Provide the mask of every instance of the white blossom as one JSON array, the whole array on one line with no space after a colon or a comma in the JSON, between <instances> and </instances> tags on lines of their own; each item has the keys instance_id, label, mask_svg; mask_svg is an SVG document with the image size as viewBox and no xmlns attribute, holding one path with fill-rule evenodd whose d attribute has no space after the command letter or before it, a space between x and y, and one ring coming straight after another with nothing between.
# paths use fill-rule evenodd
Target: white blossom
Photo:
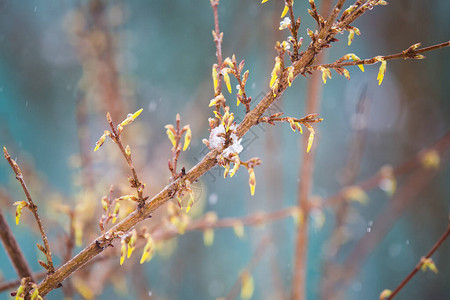
<instances>
[{"instance_id":1,"label":"white blossom","mask_svg":"<svg viewBox=\"0 0 450 300\"><path fill-rule=\"evenodd\" d=\"M209 141L209 146L213 149L221 147L225 144L225 138L220 135L225 134L225 128L223 124L222 124L212 129L210 134ZM228 157L231 154L237 153L238 154L243 150L243 146L241 144L242 139L238 139L238 137L235 133L231 133L231 142L230 146L225 149L222 154L224 157ZM234 130L236 125L232 125L229 130Z\"/></svg>"},{"instance_id":2,"label":"white blossom","mask_svg":"<svg viewBox=\"0 0 450 300\"><path fill-rule=\"evenodd\" d=\"M282 30L287 28L291 23L291 22L290 18L286 17L280 22L279 30Z\"/></svg>"}]
</instances>

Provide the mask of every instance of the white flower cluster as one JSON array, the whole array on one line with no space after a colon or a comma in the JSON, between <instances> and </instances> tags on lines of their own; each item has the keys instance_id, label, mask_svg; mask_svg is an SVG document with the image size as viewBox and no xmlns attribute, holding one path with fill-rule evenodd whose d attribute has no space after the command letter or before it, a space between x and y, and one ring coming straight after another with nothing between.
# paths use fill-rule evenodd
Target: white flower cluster
<instances>
[{"instance_id":1,"label":"white flower cluster","mask_svg":"<svg viewBox=\"0 0 450 300\"><path fill-rule=\"evenodd\" d=\"M291 22L290 18L286 17L280 22L279 30L282 30L288 28L288 27L291 23Z\"/></svg>"},{"instance_id":2,"label":"white flower cluster","mask_svg":"<svg viewBox=\"0 0 450 300\"><path fill-rule=\"evenodd\" d=\"M210 134L209 141L209 146L214 149L223 146L225 142L225 138L220 135L225 134L225 128L223 124L220 124L220 125L212 129ZM231 135L231 145L224 150L222 154L224 157L228 157L231 154L237 153L238 154L243 150L243 146L241 144L242 139L238 139L237 135L233 132ZM235 129L235 125L234 125L230 127L230 131Z\"/></svg>"}]
</instances>

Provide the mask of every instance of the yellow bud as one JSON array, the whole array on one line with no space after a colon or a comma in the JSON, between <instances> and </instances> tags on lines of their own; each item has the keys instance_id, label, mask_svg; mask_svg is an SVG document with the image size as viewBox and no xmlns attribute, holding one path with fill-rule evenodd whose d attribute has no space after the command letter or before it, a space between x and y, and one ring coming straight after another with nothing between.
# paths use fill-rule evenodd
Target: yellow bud
<instances>
[{"instance_id":1,"label":"yellow bud","mask_svg":"<svg viewBox=\"0 0 450 300\"><path fill-rule=\"evenodd\" d=\"M204 245L208 247L212 245L214 241L214 230L211 228L209 228L205 230L203 234L204 244Z\"/></svg>"},{"instance_id":2,"label":"yellow bud","mask_svg":"<svg viewBox=\"0 0 450 300\"><path fill-rule=\"evenodd\" d=\"M28 205L26 201L20 201L16 202L12 205L17 205L15 216L16 216L16 225L18 225L20 220L20 218L22 214L22 209Z\"/></svg>"},{"instance_id":3,"label":"yellow bud","mask_svg":"<svg viewBox=\"0 0 450 300\"><path fill-rule=\"evenodd\" d=\"M126 247L127 249L126 243L124 239L122 239L121 242L121 250L120 265L122 265L125 259L125 256L127 251Z\"/></svg>"},{"instance_id":4,"label":"yellow bud","mask_svg":"<svg viewBox=\"0 0 450 300\"><path fill-rule=\"evenodd\" d=\"M422 257L422 264L421 269L424 273L427 269L437 274L438 272L438 270L434 262L431 258L426 258Z\"/></svg>"},{"instance_id":5,"label":"yellow bud","mask_svg":"<svg viewBox=\"0 0 450 300\"><path fill-rule=\"evenodd\" d=\"M288 11L289 9L289 8L286 4L284 8L284 9L281 15L281 18L285 18L284 17Z\"/></svg>"},{"instance_id":6,"label":"yellow bud","mask_svg":"<svg viewBox=\"0 0 450 300\"><path fill-rule=\"evenodd\" d=\"M367 195L363 189L358 186L351 186L347 188L346 188L344 192L344 198L351 201L355 201L360 203L361 204L367 204L369 200L368 196Z\"/></svg>"},{"instance_id":7,"label":"yellow bud","mask_svg":"<svg viewBox=\"0 0 450 300\"><path fill-rule=\"evenodd\" d=\"M128 157L131 156L131 150L129 145L127 145L125 149L125 152Z\"/></svg>"},{"instance_id":8,"label":"yellow bud","mask_svg":"<svg viewBox=\"0 0 450 300\"><path fill-rule=\"evenodd\" d=\"M239 169L240 165L240 160L238 157L234 162L234 166L230 173L230 178L234 176L237 170Z\"/></svg>"},{"instance_id":9,"label":"yellow bud","mask_svg":"<svg viewBox=\"0 0 450 300\"><path fill-rule=\"evenodd\" d=\"M288 77L288 83L290 87L292 83L294 78L294 69L291 65L288 69L289 70Z\"/></svg>"},{"instance_id":10,"label":"yellow bud","mask_svg":"<svg viewBox=\"0 0 450 300\"><path fill-rule=\"evenodd\" d=\"M225 179L228 175L230 168L230 163L227 163L225 166L224 175L224 177Z\"/></svg>"},{"instance_id":11,"label":"yellow bud","mask_svg":"<svg viewBox=\"0 0 450 300\"><path fill-rule=\"evenodd\" d=\"M174 131L172 129L173 126L171 125L167 125L165 126L167 129L166 133L173 146L174 148L176 144L175 134L174 136Z\"/></svg>"},{"instance_id":12,"label":"yellow bud","mask_svg":"<svg viewBox=\"0 0 450 300\"><path fill-rule=\"evenodd\" d=\"M214 92L215 91L217 90L218 82L218 77L217 66L215 63L212 68L212 76L214 88Z\"/></svg>"},{"instance_id":13,"label":"yellow bud","mask_svg":"<svg viewBox=\"0 0 450 300\"><path fill-rule=\"evenodd\" d=\"M96 143L96 145L94 151L94 152L98 150L103 144L105 140L106 137L105 134L103 134Z\"/></svg>"},{"instance_id":14,"label":"yellow bud","mask_svg":"<svg viewBox=\"0 0 450 300\"><path fill-rule=\"evenodd\" d=\"M249 174L249 184L251 192L252 197L253 196L255 192L256 181L254 169L253 168L249 168L248 170Z\"/></svg>"},{"instance_id":15,"label":"yellow bud","mask_svg":"<svg viewBox=\"0 0 450 300\"><path fill-rule=\"evenodd\" d=\"M388 289L383 290L380 294L379 299L382 300L383 300L389 297L390 295L391 297L392 291Z\"/></svg>"},{"instance_id":16,"label":"yellow bud","mask_svg":"<svg viewBox=\"0 0 450 300\"><path fill-rule=\"evenodd\" d=\"M262 3L264 3L268 1L269 0L262 0L261 4Z\"/></svg>"},{"instance_id":17,"label":"yellow bud","mask_svg":"<svg viewBox=\"0 0 450 300\"><path fill-rule=\"evenodd\" d=\"M355 31L351 29L349 30L348 41L348 46L350 46L354 37Z\"/></svg>"},{"instance_id":18,"label":"yellow bud","mask_svg":"<svg viewBox=\"0 0 450 300\"><path fill-rule=\"evenodd\" d=\"M252 276L248 270L244 270L242 273L241 278L241 299L251 299L253 295L254 291L254 281Z\"/></svg>"},{"instance_id":19,"label":"yellow bud","mask_svg":"<svg viewBox=\"0 0 450 300\"><path fill-rule=\"evenodd\" d=\"M244 226L242 222L241 221L237 221L233 224L233 228L235 235L241 239L243 238L245 234L244 230Z\"/></svg>"},{"instance_id":20,"label":"yellow bud","mask_svg":"<svg viewBox=\"0 0 450 300\"><path fill-rule=\"evenodd\" d=\"M192 207L194 203L194 196L192 191L190 191L189 196L190 196L187 207L186 208L186 213L190 213L189 212Z\"/></svg>"},{"instance_id":21,"label":"yellow bud","mask_svg":"<svg viewBox=\"0 0 450 300\"><path fill-rule=\"evenodd\" d=\"M439 152L433 149L427 151L422 155L421 160L423 167L425 167L427 169L438 169L440 164L440 159Z\"/></svg>"},{"instance_id":22,"label":"yellow bud","mask_svg":"<svg viewBox=\"0 0 450 300\"><path fill-rule=\"evenodd\" d=\"M190 143L192 136L191 130L189 125L187 125L187 129L185 135L183 150L184 152L187 149Z\"/></svg>"},{"instance_id":23,"label":"yellow bud","mask_svg":"<svg viewBox=\"0 0 450 300\"><path fill-rule=\"evenodd\" d=\"M346 56L350 56L351 57L353 61L360 61L361 59L359 57L352 53L349 54L345 56L348 57ZM364 72L364 66L363 64L359 64L358 67L362 70L360 71Z\"/></svg>"},{"instance_id":24,"label":"yellow bud","mask_svg":"<svg viewBox=\"0 0 450 300\"><path fill-rule=\"evenodd\" d=\"M310 132L309 139L308 137L307 153L309 152L312 146L315 134L315 133L314 129L310 126L307 126L307 127Z\"/></svg>"},{"instance_id":25,"label":"yellow bud","mask_svg":"<svg viewBox=\"0 0 450 300\"><path fill-rule=\"evenodd\" d=\"M379 70L377 78L379 86L382 82L386 71L386 61L384 60L382 60Z\"/></svg>"},{"instance_id":26,"label":"yellow bud","mask_svg":"<svg viewBox=\"0 0 450 300\"><path fill-rule=\"evenodd\" d=\"M117 202L114 209L112 216L113 217L112 221L113 225L116 221L117 220L120 208L120 206L119 202Z\"/></svg>"},{"instance_id":27,"label":"yellow bud","mask_svg":"<svg viewBox=\"0 0 450 300\"><path fill-rule=\"evenodd\" d=\"M224 72L223 71L224 81L226 84L228 90L231 95L232 90L231 88L230 79L228 73L229 72Z\"/></svg>"},{"instance_id":28,"label":"yellow bud","mask_svg":"<svg viewBox=\"0 0 450 300\"><path fill-rule=\"evenodd\" d=\"M137 233L136 229L133 229L131 233L131 236L129 240L128 245L127 257L128 259L131 255L135 248L136 243L137 239Z\"/></svg>"},{"instance_id":29,"label":"yellow bud","mask_svg":"<svg viewBox=\"0 0 450 300\"><path fill-rule=\"evenodd\" d=\"M107 197L103 197L101 201L102 207L105 212L107 211L108 207L108 202Z\"/></svg>"},{"instance_id":30,"label":"yellow bud","mask_svg":"<svg viewBox=\"0 0 450 300\"><path fill-rule=\"evenodd\" d=\"M140 262L140 264L144 264L142 263L146 262L150 261L153 255L154 249L154 244L153 240L149 234L146 234L147 242L144 248L142 256Z\"/></svg>"}]
</instances>

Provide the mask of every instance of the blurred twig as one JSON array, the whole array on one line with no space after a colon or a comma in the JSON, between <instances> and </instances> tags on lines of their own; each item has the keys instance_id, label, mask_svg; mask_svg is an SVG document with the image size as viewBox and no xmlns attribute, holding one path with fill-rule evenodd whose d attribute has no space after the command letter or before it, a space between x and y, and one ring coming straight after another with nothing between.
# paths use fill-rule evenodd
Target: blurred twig
<instances>
[{"instance_id":1,"label":"blurred twig","mask_svg":"<svg viewBox=\"0 0 450 300\"><path fill-rule=\"evenodd\" d=\"M30 266L28 264L14 236L6 220L3 215L1 208L0 210L0 237L7 253L17 273L20 278L26 277L30 277L34 281ZM20 279L16 281L20 284ZM0 284L0 292L1 290L2 284Z\"/></svg>"},{"instance_id":2,"label":"blurred twig","mask_svg":"<svg viewBox=\"0 0 450 300\"><path fill-rule=\"evenodd\" d=\"M399 285L392 293L388 298L387 296L387 300L393 299L400 291L420 269L422 267L426 260L430 258L436 250L440 247L450 234L450 219L448 224L447 229L437 242L436 242L426 256L421 258L419 262L415 267Z\"/></svg>"}]
</instances>

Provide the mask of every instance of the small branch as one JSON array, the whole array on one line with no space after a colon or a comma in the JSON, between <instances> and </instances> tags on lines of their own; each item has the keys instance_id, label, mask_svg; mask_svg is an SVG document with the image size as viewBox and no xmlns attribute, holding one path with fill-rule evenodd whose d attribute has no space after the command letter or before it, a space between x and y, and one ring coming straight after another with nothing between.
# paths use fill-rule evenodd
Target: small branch
<instances>
[{"instance_id":1,"label":"small branch","mask_svg":"<svg viewBox=\"0 0 450 300\"><path fill-rule=\"evenodd\" d=\"M0 237L3 243L5 249L16 271L17 275L21 278L28 277L32 278L32 281L34 281L30 266L28 264L14 236L0 208ZM16 282L20 283L20 278Z\"/></svg>"},{"instance_id":2,"label":"small branch","mask_svg":"<svg viewBox=\"0 0 450 300\"><path fill-rule=\"evenodd\" d=\"M129 168L131 171L133 177L129 179L132 187L136 189L138 196L139 207L145 204L144 203L147 198L148 197L144 198L143 194L144 186L145 186L139 179L136 171L134 167L132 162L131 153L127 154L127 152L123 145L121 138L121 130L116 129L116 128L109 113L107 113L107 120L109 124L112 131L110 137L118 146L127 163Z\"/></svg>"},{"instance_id":3,"label":"small branch","mask_svg":"<svg viewBox=\"0 0 450 300\"><path fill-rule=\"evenodd\" d=\"M28 201L27 207L33 214L37 223L38 227L44 243L44 251L40 249L45 255L47 259L47 266L46 268L49 274L54 272L54 268L50 248L46 234L44 230L43 225L37 211L37 206L33 201L24 180L23 175L16 161L11 158L5 146L4 149L4 157L9 163L11 167L16 175L16 178L20 183Z\"/></svg>"},{"instance_id":4,"label":"small branch","mask_svg":"<svg viewBox=\"0 0 450 300\"><path fill-rule=\"evenodd\" d=\"M450 234L450 219L448 225L448 226L446 231L434 245L424 258L423 257L415 267L408 275L399 285L392 293L387 299L388 300L389 300L393 299L396 294L400 292L400 291L415 275L420 269L424 263L425 259L426 259L430 258L439 247L440 247Z\"/></svg>"},{"instance_id":5,"label":"small branch","mask_svg":"<svg viewBox=\"0 0 450 300\"><path fill-rule=\"evenodd\" d=\"M213 32L213 36L216 47L217 65L215 68L217 72L217 85L214 91L214 95L217 96L221 94L221 87L222 79L221 81L222 76L221 72L222 68L222 53L221 44L222 46L223 33L220 32L218 10L219 0L210 0L211 6L213 10L215 30ZM217 103L215 106L215 111L220 112L221 103ZM218 125L220 121L217 117L216 120L216 125Z\"/></svg>"},{"instance_id":6,"label":"small branch","mask_svg":"<svg viewBox=\"0 0 450 300\"><path fill-rule=\"evenodd\" d=\"M267 237L262 238L262 239L256 248L256 251L253 253L251 261L248 264L245 269L248 272L250 272L258 265L266 251L268 249L272 242L268 235ZM228 294L225 299L227 300L236 299L241 288L242 284L241 285L243 273L241 273Z\"/></svg>"},{"instance_id":7,"label":"small branch","mask_svg":"<svg viewBox=\"0 0 450 300\"><path fill-rule=\"evenodd\" d=\"M333 63L328 64L316 65L307 68L308 71L317 70L323 68L330 68L334 69L349 66L364 65L368 65L377 63L381 60L404 59L421 59L425 57L419 55L423 53L443 48L450 46L450 41L446 42L427 47L417 49L413 48L420 46L420 43L412 45L407 49L399 53L383 56L378 56L368 59L359 60L353 61L341 61L339 60Z\"/></svg>"}]
</instances>

